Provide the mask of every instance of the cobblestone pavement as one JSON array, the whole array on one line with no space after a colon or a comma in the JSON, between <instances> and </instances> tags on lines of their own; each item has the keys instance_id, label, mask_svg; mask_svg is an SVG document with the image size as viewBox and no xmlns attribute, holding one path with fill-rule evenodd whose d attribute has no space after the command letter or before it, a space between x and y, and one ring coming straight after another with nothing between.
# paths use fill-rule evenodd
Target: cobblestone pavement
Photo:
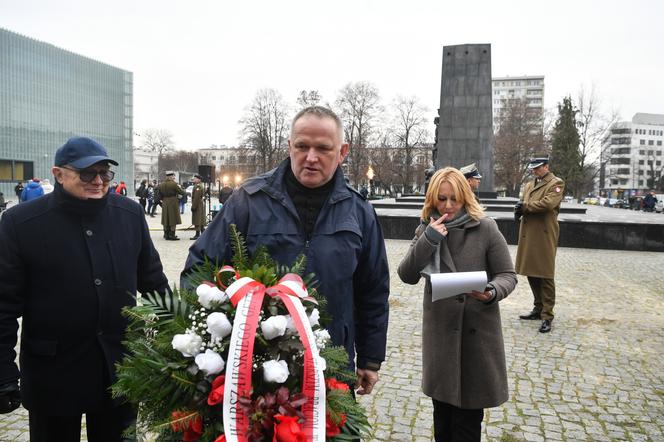
<instances>
[{"instance_id":1,"label":"cobblestone pavement","mask_svg":"<svg viewBox=\"0 0 664 442\"><path fill-rule=\"evenodd\" d=\"M518 287L501 305L510 389L510 400L501 406L486 411L483 440L494 441L664 441L664 285L664 254L659 253L560 248L557 260L557 306L551 334L538 334L539 321L520 321L517 315L531 310L532 296L525 278L519 277ZM387 240L386 244L390 261L392 290L387 359L380 373L381 379L373 394L360 400L368 410L373 427L372 441L432 441L432 408L430 400L420 392L421 368L420 360L422 285L410 286L400 282L395 269L409 246L409 241ZM178 232L183 241L167 242L156 229L152 235L170 281L177 281L193 232ZM8 415L0 415L0 441L28 440L27 414L22 408ZM517 248L509 246L513 257Z\"/></svg>"}]
</instances>

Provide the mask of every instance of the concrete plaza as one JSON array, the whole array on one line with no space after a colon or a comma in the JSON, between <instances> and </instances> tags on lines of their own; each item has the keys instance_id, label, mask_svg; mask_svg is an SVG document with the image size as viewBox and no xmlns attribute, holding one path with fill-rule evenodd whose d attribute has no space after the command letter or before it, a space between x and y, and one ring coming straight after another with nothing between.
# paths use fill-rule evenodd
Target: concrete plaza
<instances>
[{"instance_id":1,"label":"concrete plaza","mask_svg":"<svg viewBox=\"0 0 664 442\"><path fill-rule=\"evenodd\" d=\"M510 390L510 401L497 408L486 410L483 439L490 441L604 441L615 440L638 441L663 441L664 435L664 253L559 248L557 262L557 297L556 316L551 334L538 334L539 321L520 321L517 315L531 310L532 296L526 280L520 276L517 288L501 305ZM381 379L372 396L360 398L369 413L373 428L372 441L432 441L432 408L430 399L420 392L422 283L412 287L402 283L396 274L396 268L410 241L386 240L391 270L391 306L387 358L380 373ZM171 281L177 281L186 257L191 231L177 233L184 240L171 242L162 239L157 218L148 218L155 244L161 255L167 275ZM0 415L0 441L28 440L27 412L22 408L8 415ZM509 246L513 257L517 247Z\"/></svg>"}]
</instances>

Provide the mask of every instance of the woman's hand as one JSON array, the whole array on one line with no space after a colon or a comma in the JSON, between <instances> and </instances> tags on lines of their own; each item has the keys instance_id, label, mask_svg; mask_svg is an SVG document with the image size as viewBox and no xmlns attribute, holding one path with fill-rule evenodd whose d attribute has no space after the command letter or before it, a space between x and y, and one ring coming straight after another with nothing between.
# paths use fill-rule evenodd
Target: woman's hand
<instances>
[{"instance_id":1,"label":"woman's hand","mask_svg":"<svg viewBox=\"0 0 664 442\"><path fill-rule=\"evenodd\" d=\"M448 218L448 214L443 215L437 219L430 217L430 221L429 226L430 226L442 235L447 237L448 231L445 225L444 226L444 221Z\"/></svg>"},{"instance_id":2,"label":"woman's hand","mask_svg":"<svg viewBox=\"0 0 664 442\"><path fill-rule=\"evenodd\" d=\"M476 291L472 291L468 293L467 294L467 295L485 303L490 301L492 299L493 295L493 294L492 290L486 290L482 292Z\"/></svg>"}]
</instances>

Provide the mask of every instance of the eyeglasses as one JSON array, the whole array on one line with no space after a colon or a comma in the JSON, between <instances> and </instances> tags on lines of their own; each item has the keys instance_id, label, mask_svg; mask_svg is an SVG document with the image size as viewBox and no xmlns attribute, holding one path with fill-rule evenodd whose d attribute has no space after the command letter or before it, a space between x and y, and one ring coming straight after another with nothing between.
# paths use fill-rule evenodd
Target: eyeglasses
<instances>
[{"instance_id":1,"label":"eyeglasses","mask_svg":"<svg viewBox=\"0 0 664 442\"><path fill-rule=\"evenodd\" d=\"M61 168L73 171L78 173L80 180L86 183L90 183L99 175L103 182L110 182L115 177L115 172L110 170L106 170L98 171L94 169L84 169L80 170L67 167L61 165Z\"/></svg>"}]
</instances>

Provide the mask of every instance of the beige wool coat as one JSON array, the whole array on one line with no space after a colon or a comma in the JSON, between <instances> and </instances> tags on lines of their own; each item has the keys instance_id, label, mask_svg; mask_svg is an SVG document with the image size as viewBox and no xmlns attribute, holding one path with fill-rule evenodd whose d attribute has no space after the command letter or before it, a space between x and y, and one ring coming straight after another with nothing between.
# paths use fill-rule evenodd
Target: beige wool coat
<instances>
[{"instance_id":1,"label":"beige wool coat","mask_svg":"<svg viewBox=\"0 0 664 442\"><path fill-rule=\"evenodd\" d=\"M159 186L159 190L162 200L162 213L161 224L166 227L174 229L176 225L181 224L181 219L177 195L183 195L186 193L176 182L169 180L162 182Z\"/></svg>"},{"instance_id":2,"label":"beige wool coat","mask_svg":"<svg viewBox=\"0 0 664 442\"><path fill-rule=\"evenodd\" d=\"M549 171L537 185L534 180L526 184L523 195L523 215L520 223L519 236L516 260L516 273L523 275L549 279L553 279L555 275L555 259L559 235L559 226L557 218L564 193L564 182Z\"/></svg>"},{"instance_id":3,"label":"beige wool coat","mask_svg":"<svg viewBox=\"0 0 664 442\"><path fill-rule=\"evenodd\" d=\"M420 272L430 263L439 262L440 272L487 271L489 284L496 288L496 297L488 305L462 293L454 297L432 302L431 286L427 277L424 290L422 335L423 393L435 399L461 408L478 409L496 406L508 400L508 387L499 302L515 289L517 279L507 245L494 220L487 218L467 222L463 227L450 230L439 246L431 242L424 233L426 226L420 224L407 254L399 265L398 273L403 282L416 285L421 276ZM434 258L439 252L439 259Z\"/></svg>"},{"instance_id":4,"label":"beige wool coat","mask_svg":"<svg viewBox=\"0 0 664 442\"><path fill-rule=\"evenodd\" d=\"M204 199L203 199L205 191L203 185L199 183L200 184L195 184L192 193L191 201L192 223L197 229L199 229L205 226L206 217Z\"/></svg>"}]
</instances>

